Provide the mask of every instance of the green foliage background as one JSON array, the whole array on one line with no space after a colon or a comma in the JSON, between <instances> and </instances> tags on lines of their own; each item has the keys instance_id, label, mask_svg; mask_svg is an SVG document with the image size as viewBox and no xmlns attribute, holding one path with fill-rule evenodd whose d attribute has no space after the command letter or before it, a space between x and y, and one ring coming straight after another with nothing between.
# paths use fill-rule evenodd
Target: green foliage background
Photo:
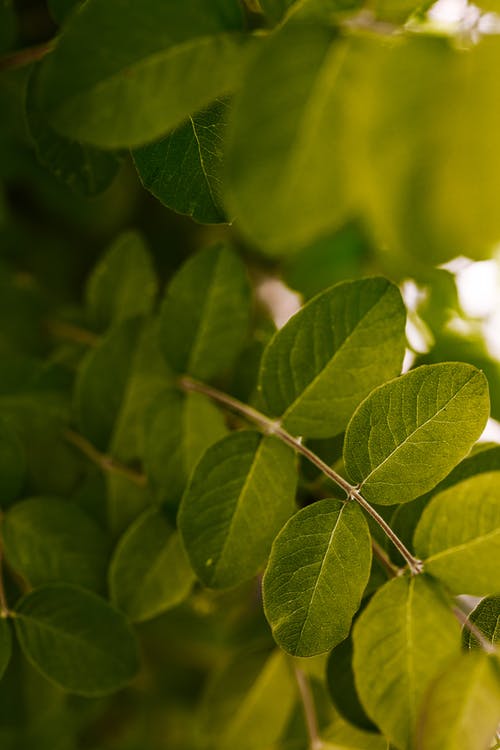
<instances>
[{"instance_id":1,"label":"green foliage background","mask_svg":"<svg viewBox=\"0 0 500 750\"><path fill-rule=\"evenodd\" d=\"M469 24L444 31L433 24L428 2L368 0L0 0L0 750L470 750L499 748L500 713L500 446L477 443L490 416L500 420L500 369L479 323L462 310L452 258L494 259L500 239L500 97L500 37L493 31L497 1L482 2ZM268 281L281 282L279 298L294 290L300 309L280 331ZM422 335L417 352L406 338L416 328Z\"/></svg>"}]
</instances>

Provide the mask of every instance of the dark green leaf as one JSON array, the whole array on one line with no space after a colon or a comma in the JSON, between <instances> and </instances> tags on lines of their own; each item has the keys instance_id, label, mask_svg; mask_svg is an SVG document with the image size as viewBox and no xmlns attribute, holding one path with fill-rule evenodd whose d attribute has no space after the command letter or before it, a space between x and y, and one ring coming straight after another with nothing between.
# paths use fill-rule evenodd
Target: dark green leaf
<instances>
[{"instance_id":1,"label":"dark green leaf","mask_svg":"<svg viewBox=\"0 0 500 750\"><path fill-rule=\"evenodd\" d=\"M87 696L103 695L120 689L133 678L138 668L137 649L133 633L122 615L97 596L77 587L62 584L44 586L26 595L17 605L15 620L16 632L25 655L42 674L65 690Z\"/></svg>"},{"instance_id":2,"label":"dark green leaf","mask_svg":"<svg viewBox=\"0 0 500 750\"><path fill-rule=\"evenodd\" d=\"M351 481L358 484L367 500L385 505L407 502L429 490L448 474L466 455L483 430L489 415L488 387L484 375L469 365L458 362L420 367L391 382L379 387L358 407L347 428L344 449L345 467Z\"/></svg>"},{"instance_id":3,"label":"dark green leaf","mask_svg":"<svg viewBox=\"0 0 500 750\"><path fill-rule=\"evenodd\" d=\"M366 731L376 731L376 727L366 714L361 704L356 690L352 665L353 648L352 637L350 636L335 647L329 656L327 664L327 683L330 696L339 713L349 722L356 727Z\"/></svg>"},{"instance_id":4,"label":"dark green leaf","mask_svg":"<svg viewBox=\"0 0 500 750\"><path fill-rule=\"evenodd\" d=\"M2 617L0 619L0 680L3 675L10 661L12 650L12 638L10 625L6 618Z\"/></svg>"},{"instance_id":5,"label":"dark green leaf","mask_svg":"<svg viewBox=\"0 0 500 750\"><path fill-rule=\"evenodd\" d=\"M373 278L359 281L341 283L317 296L301 309L271 340L264 353L261 367L259 388L268 412L279 417L284 427L297 435L320 438L331 437L343 431L353 411L375 386L399 374L404 354L406 313L398 289L385 279Z\"/></svg>"},{"instance_id":6,"label":"dark green leaf","mask_svg":"<svg viewBox=\"0 0 500 750\"><path fill-rule=\"evenodd\" d=\"M444 582L456 594L486 595L498 590L500 563L500 472L490 472L469 478L436 495L425 509L416 530L414 541L416 553L424 559L426 571Z\"/></svg>"},{"instance_id":7,"label":"dark green leaf","mask_svg":"<svg viewBox=\"0 0 500 750\"><path fill-rule=\"evenodd\" d=\"M54 582L62 582L81 585L86 588L103 591L109 552L109 546L103 531L78 506L66 500L45 497L25 500L9 510L4 518L2 534L6 558L10 566L33 586Z\"/></svg>"},{"instance_id":8,"label":"dark green leaf","mask_svg":"<svg viewBox=\"0 0 500 750\"><path fill-rule=\"evenodd\" d=\"M149 314L152 310L156 296L158 283L149 252L141 236L135 232L126 232L118 237L100 259L87 283L86 290L86 299L89 318L92 324L100 331L131 318Z\"/></svg>"},{"instance_id":9,"label":"dark green leaf","mask_svg":"<svg viewBox=\"0 0 500 750\"><path fill-rule=\"evenodd\" d=\"M143 185L155 195L163 204L180 213L185 214L202 223L219 223L227 221L221 202L221 172L223 152L223 138L227 120L228 102L224 99L220 99L207 108L189 117L188 121L158 142L143 147L133 152L133 158Z\"/></svg>"},{"instance_id":10,"label":"dark green leaf","mask_svg":"<svg viewBox=\"0 0 500 750\"><path fill-rule=\"evenodd\" d=\"M69 15L83 0L46 0L51 14L56 22L61 23L66 20Z\"/></svg>"},{"instance_id":11,"label":"dark green leaf","mask_svg":"<svg viewBox=\"0 0 500 750\"><path fill-rule=\"evenodd\" d=\"M219 244L205 250L190 259L170 282L161 310L160 329L161 345L167 361L176 372L188 374L201 379L208 379L230 367L245 342L249 321L250 291L244 267L238 257L224 245Z\"/></svg>"},{"instance_id":12,"label":"dark green leaf","mask_svg":"<svg viewBox=\"0 0 500 750\"><path fill-rule=\"evenodd\" d=\"M15 11L13 7L12 0L0 0L0 52L9 50L13 45L16 39L18 23Z\"/></svg>"},{"instance_id":13,"label":"dark green leaf","mask_svg":"<svg viewBox=\"0 0 500 750\"><path fill-rule=\"evenodd\" d=\"M26 458L24 448L21 440L17 433L6 419L0 419L0 506L4 507L10 504L19 494L24 484L26 473Z\"/></svg>"},{"instance_id":14,"label":"dark green leaf","mask_svg":"<svg viewBox=\"0 0 500 750\"><path fill-rule=\"evenodd\" d=\"M430 684L443 668L447 661L460 652L460 628L447 602L435 584L423 576L394 579L381 588L374 596L354 626L354 669L357 689L364 707L370 717L380 728L386 737L401 750L413 749L413 740L422 699Z\"/></svg>"},{"instance_id":15,"label":"dark green leaf","mask_svg":"<svg viewBox=\"0 0 500 750\"><path fill-rule=\"evenodd\" d=\"M206 397L196 393L184 394L177 390L171 389L162 392L146 412L144 425L145 445L144 462L147 475L156 492L157 499L175 506L179 502L191 472L207 448L227 434L222 414Z\"/></svg>"},{"instance_id":16,"label":"dark green leaf","mask_svg":"<svg viewBox=\"0 0 500 750\"><path fill-rule=\"evenodd\" d=\"M53 129L39 105L37 87L38 69L35 69L28 83L26 105L27 124L34 143L37 157L40 163L65 185L75 192L89 197L99 194L109 187L121 166L121 157L113 152L106 152L60 135Z\"/></svg>"},{"instance_id":17,"label":"dark green leaf","mask_svg":"<svg viewBox=\"0 0 500 750\"><path fill-rule=\"evenodd\" d=\"M486 654L463 654L444 671L433 684L424 701L418 727L417 744L418 750L487 750L490 746L500 721L500 669L498 664Z\"/></svg>"},{"instance_id":18,"label":"dark green leaf","mask_svg":"<svg viewBox=\"0 0 500 750\"><path fill-rule=\"evenodd\" d=\"M115 605L125 613L132 622L139 622L152 618L173 607L187 597L193 585L194 577L181 544L179 535L167 522L160 510L152 509L147 511L137 519L122 537L115 551L110 569L110 586L111 598Z\"/></svg>"},{"instance_id":19,"label":"dark green leaf","mask_svg":"<svg viewBox=\"0 0 500 750\"><path fill-rule=\"evenodd\" d=\"M293 512L296 482L295 458L292 450L274 437L262 437L254 431L242 431L231 434L208 449L196 467L182 500L178 517L179 527L188 556L197 575L208 587L221 588L234 586L254 576L265 564L274 538L283 524Z\"/></svg>"},{"instance_id":20,"label":"dark green leaf","mask_svg":"<svg viewBox=\"0 0 500 750\"><path fill-rule=\"evenodd\" d=\"M491 643L496 644L500 642L500 595L494 595L482 599L469 616L469 621L473 623ZM464 645L470 649L479 647L479 643L469 630L465 625L462 632Z\"/></svg>"},{"instance_id":21,"label":"dark green leaf","mask_svg":"<svg viewBox=\"0 0 500 750\"><path fill-rule=\"evenodd\" d=\"M348 636L353 616L359 607L362 595L369 578L371 561L371 547L368 526L360 508L352 503L345 504L337 500L325 499L301 510L291 518L275 540L263 582L264 609L277 643L286 651L296 656L309 656L327 651Z\"/></svg>"},{"instance_id":22,"label":"dark green leaf","mask_svg":"<svg viewBox=\"0 0 500 750\"><path fill-rule=\"evenodd\" d=\"M139 8L134 0L88 0L79 11L70 17L54 52L43 64L41 82L42 103L54 126L66 135L107 148L141 145L159 137L220 96L230 93L237 83L245 60L245 40L241 33L243 20L238 0L213 0L208 6L204 0L143 0ZM88 50L92 39L92 53Z\"/></svg>"}]
</instances>

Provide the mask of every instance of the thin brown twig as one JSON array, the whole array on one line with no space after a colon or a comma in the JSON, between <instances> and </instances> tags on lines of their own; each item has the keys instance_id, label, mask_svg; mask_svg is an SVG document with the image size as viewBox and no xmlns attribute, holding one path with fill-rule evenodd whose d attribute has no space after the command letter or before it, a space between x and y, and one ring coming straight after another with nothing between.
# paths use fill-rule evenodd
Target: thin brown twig
<instances>
[{"instance_id":1,"label":"thin brown twig","mask_svg":"<svg viewBox=\"0 0 500 750\"><path fill-rule=\"evenodd\" d=\"M49 320L46 324L49 333L54 337L82 344L94 348L100 343L100 337L96 334L86 329L67 322L56 320Z\"/></svg>"},{"instance_id":2,"label":"thin brown twig","mask_svg":"<svg viewBox=\"0 0 500 750\"><path fill-rule=\"evenodd\" d=\"M26 48L12 52L0 58L0 71L22 67L38 61L42 59L54 49L57 40L53 39L49 41L32 47Z\"/></svg>"},{"instance_id":3,"label":"thin brown twig","mask_svg":"<svg viewBox=\"0 0 500 750\"><path fill-rule=\"evenodd\" d=\"M125 477L138 486L144 487L147 483L147 478L144 474L133 469L117 461L112 457L101 452L93 446L91 442L78 433L70 429L64 430L64 436L67 441L75 447L91 461L97 465L102 471L111 473Z\"/></svg>"},{"instance_id":4,"label":"thin brown twig","mask_svg":"<svg viewBox=\"0 0 500 750\"><path fill-rule=\"evenodd\" d=\"M308 678L301 668L293 660L292 666L299 692L304 712L309 740L309 746L310 750L321 750L323 743L320 737L316 710L312 693Z\"/></svg>"}]
</instances>

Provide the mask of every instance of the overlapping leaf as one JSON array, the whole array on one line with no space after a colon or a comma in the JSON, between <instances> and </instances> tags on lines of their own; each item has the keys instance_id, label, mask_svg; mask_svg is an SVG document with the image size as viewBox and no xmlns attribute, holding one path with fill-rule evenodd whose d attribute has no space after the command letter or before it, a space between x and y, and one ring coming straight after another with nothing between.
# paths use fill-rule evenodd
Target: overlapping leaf
<instances>
[{"instance_id":1,"label":"overlapping leaf","mask_svg":"<svg viewBox=\"0 0 500 750\"><path fill-rule=\"evenodd\" d=\"M479 629L482 634L493 644L498 644L500 640L500 594L483 598L469 615L468 620ZM478 648L480 645L475 637L465 625L462 632L464 645L470 649Z\"/></svg>"}]
</instances>

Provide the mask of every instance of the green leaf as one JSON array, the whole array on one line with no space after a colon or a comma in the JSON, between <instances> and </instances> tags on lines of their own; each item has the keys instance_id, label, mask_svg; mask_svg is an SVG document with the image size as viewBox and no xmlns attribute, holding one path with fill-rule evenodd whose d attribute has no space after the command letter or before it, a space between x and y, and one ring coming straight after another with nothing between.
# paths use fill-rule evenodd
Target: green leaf
<instances>
[{"instance_id":1,"label":"green leaf","mask_svg":"<svg viewBox=\"0 0 500 750\"><path fill-rule=\"evenodd\" d=\"M47 0L47 5L52 16L57 23L62 23L68 18L70 14L83 0Z\"/></svg>"},{"instance_id":2,"label":"green leaf","mask_svg":"<svg viewBox=\"0 0 500 750\"><path fill-rule=\"evenodd\" d=\"M379 387L362 403L354 414L347 428L344 447L344 462L350 481L358 484L366 499L372 502L385 505L407 502L429 490L448 474L466 455L483 430L489 415L488 387L484 375L470 365L459 363L445 363L420 367L393 381Z\"/></svg>"},{"instance_id":3,"label":"green leaf","mask_svg":"<svg viewBox=\"0 0 500 750\"><path fill-rule=\"evenodd\" d=\"M219 223L228 221L221 203L221 175L223 152L223 138L226 126L228 107L228 100L219 99L205 109L189 117L188 121L180 126L161 140L133 151L134 161L143 185L147 189L166 206L182 214L187 214L197 221L204 223Z\"/></svg>"},{"instance_id":4,"label":"green leaf","mask_svg":"<svg viewBox=\"0 0 500 750\"><path fill-rule=\"evenodd\" d=\"M138 668L138 659L135 638L124 617L98 596L79 588L62 584L53 584L36 589L21 599L16 608L14 622L21 647L27 658L44 676L67 691L87 696L105 695L123 687L133 678Z\"/></svg>"},{"instance_id":5,"label":"green leaf","mask_svg":"<svg viewBox=\"0 0 500 750\"><path fill-rule=\"evenodd\" d=\"M149 314L152 310L157 293L158 283L150 255L142 237L137 232L126 232L118 237L100 259L93 271L86 285L86 301L89 318L92 325L100 331L131 318Z\"/></svg>"},{"instance_id":6,"label":"green leaf","mask_svg":"<svg viewBox=\"0 0 500 750\"><path fill-rule=\"evenodd\" d=\"M6 51L12 48L16 40L18 27L17 17L11 0L0 0L0 52Z\"/></svg>"},{"instance_id":7,"label":"green leaf","mask_svg":"<svg viewBox=\"0 0 500 750\"><path fill-rule=\"evenodd\" d=\"M297 690L291 666L285 654L279 651L271 652L239 653L221 670L215 674L208 686L201 708L200 730L203 736L207 736L218 750L261 750L267 748L280 739L292 714L297 695Z\"/></svg>"},{"instance_id":8,"label":"green leaf","mask_svg":"<svg viewBox=\"0 0 500 750\"><path fill-rule=\"evenodd\" d=\"M84 436L102 451L107 449L112 435L115 422L120 410L130 374L133 356L140 332L141 320L131 319L114 328L100 343L95 349L90 350L82 362L78 372L75 388L75 410L79 427Z\"/></svg>"},{"instance_id":9,"label":"green leaf","mask_svg":"<svg viewBox=\"0 0 500 750\"><path fill-rule=\"evenodd\" d=\"M346 173L346 137L350 130L346 124L343 89L351 75L349 71L351 41L340 38L336 31L326 26L288 25L268 38L249 65L241 91L236 96L228 130L226 182L226 203L243 231L258 245L275 254L283 254L302 247L315 238L337 227L349 217L352 211Z\"/></svg>"},{"instance_id":10,"label":"green leaf","mask_svg":"<svg viewBox=\"0 0 500 750\"><path fill-rule=\"evenodd\" d=\"M296 476L295 458L292 450L274 437L262 437L254 431L241 431L229 435L208 449L196 467L182 500L178 516L178 524L189 559L197 575L205 585L215 588L232 587L254 576L265 564L274 538L283 524L294 511Z\"/></svg>"},{"instance_id":11,"label":"green leaf","mask_svg":"<svg viewBox=\"0 0 500 750\"><path fill-rule=\"evenodd\" d=\"M360 730L348 723L337 718L332 725L322 732L322 739L325 738L321 746L321 750L391 750L386 739L379 735Z\"/></svg>"},{"instance_id":12,"label":"green leaf","mask_svg":"<svg viewBox=\"0 0 500 750\"><path fill-rule=\"evenodd\" d=\"M109 546L105 535L98 525L76 505L66 500L50 497L31 498L15 505L6 513L3 523L2 532L5 555L9 565L34 587L53 582L65 582L100 591L104 588L109 551Z\"/></svg>"},{"instance_id":13,"label":"green leaf","mask_svg":"<svg viewBox=\"0 0 500 750\"><path fill-rule=\"evenodd\" d=\"M4 673L10 661L12 652L12 638L10 625L6 618L2 617L0 620L0 680Z\"/></svg>"},{"instance_id":14,"label":"green leaf","mask_svg":"<svg viewBox=\"0 0 500 750\"><path fill-rule=\"evenodd\" d=\"M25 451L21 440L17 433L7 419L0 418L0 506L4 507L8 505L17 497L21 490L25 481L26 473L26 460Z\"/></svg>"},{"instance_id":15,"label":"green leaf","mask_svg":"<svg viewBox=\"0 0 500 750\"><path fill-rule=\"evenodd\" d=\"M336 646L331 652L328 659L326 676L329 694L338 712L351 724L360 729L367 731L376 731L374 724L367 716L361 704L356 690L352 665L353 646L351 635Z\"/></svg>"},{"instance_id":16,"label":"green leaf","mask_svg":"<svg viewBox=\"0 0 500 750\"><path fill-rule=\"evenodd\" d=\"M279 417L284 427L292 433L306 437L327 438L342 432L356 407L374 387L400 373L405 349L405 327L406 313L397 287L381 277L342 283L317 296L301 309L269 342L262 359L259 387L265 407L270 414Z\"/></svg>"},{"instance_id":17,"label":"green leaf","mask_svg":"<svg viewBox=\"0 0 500 750\"><path fill-rule=\"evenodd\" d=\"M360 508L355 504L325 499L301 510L291 518L275 540L263 582L264 611L272 629L275 640L286 651L297 656L310 656L327 651L348 636L353 616L359 607L370 574L371 558L371 546L368 526Z\"/></svg>"},{"instance_id":18,"label":"green leaf","mask_svg":"<svg viewBox=\"0 0 500 750\"><path fill-rule=\"evenodd\" d=\"M283 17L285 13L297 0L258 0L264 12L269 19L274 22L278 22Z\"/></svg>"},{"instance_id":19,"label":"green leaf","mask_svg":"<svg viewBox=\"0 0 500 750\"><path fill-rule=\"evenodd\" d=\"M470 478L436 495L425 509L415 532L414 543L416 553L423 558L426 571L442 581L456 594L468 594L480 596L492 593L498 589L500 564L500 472L489 472Z\"/></svg>"},{"instance_id":20,"label":"green leaf","mask_svg":"<svg viewBox=\"0 0 500 750\"><path fill-rule=\"evenodd\" d=\"M143 514L132 524L119 541L111 563L109 577L111 598L114 604L125 613L132 622L139 622L150 619L173 607L187 597L193 585L194 577L178 535L168 523L160 510L150 509Z\"/></svg>"},{"instance_id":21,"label":"green leaf","mask_svg":"<svg viewBox=\"0 0 500 750\"><path fill-rule=\"evenodd\" d=\"M226 245L218 244L202 251L188 260L170 282L160 313L160 333L162 349L168 363L176 372L188 374L201 379L206 380L228 369L234 361L245 341L249 323L250 290L244 267L238 257Z\"/></svg>"},{"instance_id":22,"label":"green leaf","mask_svg":"<svg viewBox=\"0 0 500 750\"><path fill-rule=\"evenodd\" d=\"M39 68L35 68L27 85L26 111L27 123L39 162L50 171L55 178L77 193L88 197L97 195L108 188L118 173L122 160L120 156L112 152L106 152L60 135L52 128L39 104L37 83Z\"/></svg>"},{"instance_id":23,"label":"green leaf","mask_svg":"<svg viewBox=\"0 0 500 750\"><path fill-rule=\"evenodd\" d=\"M167 502L171 505L178 505L190 475L198 461L208 448L227 434L222 414L212 402L201 394L193 393L184 394L175 389L170 389L162 392L147 411L144 420L145 449L144 454L144 462L147 475L156 493L157 500Z\"/></svg>"},{"instance_id":24,"label":"green leaf","mask_svg":"<svg viewBox=\"0 0 500 750\"><path fill-rule=\"evenodd\" d=\"M491 643L496 644L500 642L500 594L483 598L469 615L468 620L474 624ZM475 649L481 646L466 626L464 626L462 633L463 644L470 649Z\"/></svg>"},{"instance_id":25,"label":"green leaf","mask_svg":"<svg viewBox=\"0 0 500 750\"><path fill-rule=\"evenodd\" d=\"M460 628L447 602L436 585L424 576L393 579L376 593L354 626L354 669L357 689L366 712L379 727L387 738L401 750L413 749L413 739L421 703L428 686L443 668L447 661L460 652Z\"/></svg>"},{"instance_id":26,"label":"green leaf","mask_svg":"<svg viewBox=\"0 0 500 750\"><path fill-rule=\"evenodd\" d=\"M417 743L418 750L487 750L490 746L500 721L500 667L493 659L484 654L463 654L438 677L427 694L419 720Z\"/></svg>"},{"instance_id":27,"label":"green leaf","mask_svg":"<svg viewBox=\"0 0 500 750\"><path fill-rule=\"evenodd\" d=\"M245 39L242 34L243 18L237 0L214 0L208 6L204 0L188 0L180 4L175 0L142 0L140 11L134 0L88 0L79 11L71 15L54 52L43 64L41 80L42 104L56 130L74 138L107 148L142 145L159 137L220 96L230 93L237 84L246 58ZM89 40L93 41L89 55Z\"/></svg>"}]
</instances>

